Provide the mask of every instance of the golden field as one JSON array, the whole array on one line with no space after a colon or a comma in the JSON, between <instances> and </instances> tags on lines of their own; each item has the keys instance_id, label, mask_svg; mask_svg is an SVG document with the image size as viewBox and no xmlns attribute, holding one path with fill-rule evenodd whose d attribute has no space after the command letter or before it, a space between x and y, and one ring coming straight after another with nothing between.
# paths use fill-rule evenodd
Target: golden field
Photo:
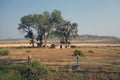
<instances>
[{"instance_id":1,"label":"golden field","mask_svg":"<svg viewBox=\"0 0 120 80\"><path fill-rule=\"evenodd\" d=\"M10 51L10 55L8 56L0 56L1 60L3 57L3 59L8 58L12 59L13 58L18 58L23 59L27 58L28 55L31 55L33 61L34 60L39 60L44 62L44 64L75 64L76 58L75 56L71 56L73 55L73 51L77 49L78 50L82 50L85 55L85 57L80 57L80 64L97 64L102 65L100 64L104 65L111 64L112 61L118 61L116 60L120 61L120 44L71 44L79 47L77 48L65 48L61 49L57 48L58 49L44 48L25 48L20 46L30 46L29 43L21 43L13 44L7 43L9 44L5 43L7 44L0 44L1 49L6 49L6 48ZM92 52L94 53L89 53L90 50L94 51Z\"/></svg>"}]
</instances>

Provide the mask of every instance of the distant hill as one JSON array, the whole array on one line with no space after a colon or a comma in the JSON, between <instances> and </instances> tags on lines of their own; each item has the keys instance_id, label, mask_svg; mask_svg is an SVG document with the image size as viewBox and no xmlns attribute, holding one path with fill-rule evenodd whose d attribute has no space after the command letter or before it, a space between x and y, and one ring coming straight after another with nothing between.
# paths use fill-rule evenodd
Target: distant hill
<instances>
[{"instance_id":1,"label":"distant hill","mask_svg":"<svg viewBox=\"0 0 120 80\"><path fill-rule=\"evenodd\" d=\"M120 43L120 38L119 38L112 36L104 36L90 35L80 35L76 37L76 40L80 40L78 41L82 42L95 43Z\"/></svg>"},{"instance_id":2,"label":"distant hill","mask_svg":"<svg viewBox=\"0 0 120 80\"><path fill-rule=\"evenodd\" d=\"M73 37L72 39L72 43L73 42L77 43L75 42L80 43L110 43L113 44L111 43L116 44L120 44L120 38L119 38L112 36L105 36L91 35L78 35L77 37ZM29 43L29 40L28 40L24 38L18 38L16 39L4 39L0 40L0 43L5 43L9 41L11 43ZM53 42L59 42L60 40L60 39L56 37L54 38L51 39L51 38L47 41L50 42L48 41Z\"/></svg>"}]
</instances>

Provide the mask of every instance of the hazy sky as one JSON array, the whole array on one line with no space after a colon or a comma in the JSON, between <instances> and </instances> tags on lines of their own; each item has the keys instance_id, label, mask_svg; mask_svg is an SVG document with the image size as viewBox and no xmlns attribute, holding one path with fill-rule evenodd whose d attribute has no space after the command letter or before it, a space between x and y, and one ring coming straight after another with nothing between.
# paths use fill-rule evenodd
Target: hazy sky
<instances>
[{"instance_id":1,"label":"hazy sky","mask_svg":"<svg viewBox=\"0 0 120 80\"><path fill-rule=\"evenodd\" d=\"M15 38L23 37L23 33L22 35L17 29L18 25L20 22L20 18L25 15L37 13L37 14L42 13L46 10L50 12L51 12L55 9L61 10L63 18L72 22L77 22L79 25L78 30L79 28L79 33L80 35L85 34L99 35L106 36L106 35L111 36L115 36L120 38L120 0L0 0L0 39Z\"/></svg>"}]
</instances>

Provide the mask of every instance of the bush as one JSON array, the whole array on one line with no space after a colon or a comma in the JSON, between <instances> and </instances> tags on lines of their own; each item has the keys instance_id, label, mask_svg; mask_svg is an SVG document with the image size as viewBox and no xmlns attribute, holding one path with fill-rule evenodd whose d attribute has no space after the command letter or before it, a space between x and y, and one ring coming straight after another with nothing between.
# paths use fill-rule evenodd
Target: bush
<instances>
[{"instance_id":1,"label":"bush","mask_svg":"<svg viewBox=\"0 0 120 80\"><path fill-rule=\"evenodd\" d=\"M1 50L0 51L0 55L2 56L9 55L10 51L9 53L9 50L5 49Z\"/></svg>"},{"instance_id":2,"label":"bush","mask_svg":"<svg viewBox=\"0 0 120 80\"><path fill-rule=\"evenodd\" d=\"M24 71L23 69L22 73L25 78L27 78L27 80L41 80L42 78L42 80L46 78L47 78L47 76L49 72L47 68L43 66L40 62L36 61L33 62L29 65L25 66Z\"/></svg>"},{"instance_id":3,"label":"bush","mask_svg":"<svg viewBox=\"0 0 120 80\"><path fill-rule=\"evenodd\" d=\"M83 52L80 50L76 50L72 53L74 53L73 56L77 56L77 55L81 56L85 56Z\"/></svg>"},{"instance_id":4,"label":"bush","mask_svg":"<svg viewBox=\"0 0 120 80\"><path fill-rule=\"evenodd\" d=\"M27 49L26 53L30 53L32 51L28 50Z\"/></svg>"},{"instance_id":5,"label":"bush","mask_svg":"<svg viewBox=\"0 0 120 80\"><path fill-rule=\"evenodd\" d=\"M0 64L0 80L25 80L20 73L20 71L22 67L18 65L14 64Z\"/></svg>"},{"instance_id":6,"label":"bush","mask_svg":"<svg viewBox=\"0 0 120 80\"><path fill-rule=\"evenodd\" d=\"M77 48L77 46L71 45L71 48Z\"/></svg>"},{"instance_id":7,"label":"bush","mask_svg":"<svg viewBox=\"0 0 120 80\"><path fill-rule=\"evenodd\" d=\"M43 66L40 62L36 61L34 61L30 64L0 64L0 80L49 80L48 77L49 76L49 72L47 68Z\"/></svg>"},{"instance_id":8,"label":"bush","mask_svg":"<svg viewBox=\"0 0 120 80\"><path fill-rule=\"evenodd\" d=\"M120 54L120 52L117 52L117 54Z\"/></svg>"},{"instance_id":9,"label":"bush","mask_svg":"<svg viewBox=\"0 0 120 80\"><path fill-rule=\"evenodd\" d=\"M114 62L111 64L116 65L120 65L120 62Z\"/></svg>"},{"instance_id":10,"label":"bush","mask_svg":"<svg viewBox=\"0 0 120 80\"><path fill-rule=\"evenodd\" d=\"M89 49L88 53L94 53L94 51L90 50Z\"/></svg>"}]
</instances>

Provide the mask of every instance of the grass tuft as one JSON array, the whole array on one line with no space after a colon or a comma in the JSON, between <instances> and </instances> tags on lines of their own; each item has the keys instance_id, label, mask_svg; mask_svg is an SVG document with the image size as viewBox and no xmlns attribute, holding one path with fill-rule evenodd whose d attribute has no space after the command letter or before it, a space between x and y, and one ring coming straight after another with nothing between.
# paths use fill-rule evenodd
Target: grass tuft
<instances>
[{"instance_id":1,"label":"grass tuft","mask_svg":"<svg viewBox=\"0 0 120 80\"><path fill-rule=\"evenodd\" d=\"M88 53L94 53L94 51L93 50L89 50Z\"/></svg>"},{"instance_id":2,"label":"grass tuft","mask_svg":"<svg viewBox=\"0 0 120 80\"><path fill-rule=\"evenodd\" d=\"M83 52L80 50L76 50L72 53L74 53L73 56L77 56L77 55L81 56L85 56Z\"/></svg>"},{"instance_id":3,"label":"grass tuft","mask_svg":"<svg viewBox=\"0 0 120 80\"><path fill-rule=\"evenodd\" d=\"M1 51L0 49L0 55L3 56L9 55L10 51L6 49L2 49Z\"/></svg>"},{"instance_id":4,"label":"grass tuft","mask_svg":"<svg viewBox=\"0 0 120 80\"><path fill-rule=\"evenodd\" d=\"M111 64L116 65L120 65L120 62L114 62Z\"/></svg>"},{"instance_id":5,"label":"grass tuft","mask_svg":"<svg viewBox=\"0 0 120 80\"><path fill-rule=\"evenodd\" d=\"M71 45L71 48L77 48L77 46L73 45Z\"/></svg>"},{"instance_id":6,"label":"grass tuft","mask_svg":"<svg viewBox=\"0 0 120 80\"><path fill-rule=\"evenodd\" d=\"M26 53L30 53L32 51L28 50L27 49Z\"/></svg>"}]
</instances>

